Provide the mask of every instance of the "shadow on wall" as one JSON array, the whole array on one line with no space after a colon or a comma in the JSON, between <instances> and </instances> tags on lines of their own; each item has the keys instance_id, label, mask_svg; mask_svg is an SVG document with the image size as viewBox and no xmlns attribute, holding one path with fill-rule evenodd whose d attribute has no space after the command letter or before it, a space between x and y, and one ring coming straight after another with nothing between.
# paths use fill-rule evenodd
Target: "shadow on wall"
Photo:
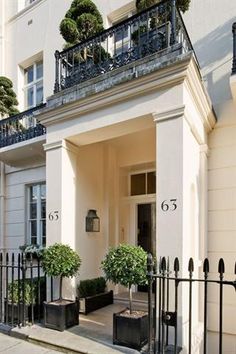
<instances>
[{"instance_id":1,"label":"shadow on wall","mask_svg":"<svg viewBox=\"0 0 236 354\"><path fill-rule=\"evenodd\" d=\"M231 95L229 83L229 78L231 74L232 62L232 52L233 48L232 37L232 25L235 20L235 17L232 18L205 36L194 44L194 48L201 68L202 68L202 74L207 86L208 91L213 103L217 103L231 98Z\"/></svg>"}]
</instances>

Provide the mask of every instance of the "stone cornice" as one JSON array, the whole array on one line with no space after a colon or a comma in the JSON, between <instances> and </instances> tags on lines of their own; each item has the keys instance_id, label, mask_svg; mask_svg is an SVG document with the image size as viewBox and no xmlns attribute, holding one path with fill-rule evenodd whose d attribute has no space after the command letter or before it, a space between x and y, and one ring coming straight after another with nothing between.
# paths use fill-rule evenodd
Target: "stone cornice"
<instances>
[{"instance_id":1,"label":"stone cornice","mask_svg":"<svg viewBox=\"0 0 236 354\"><path fill-rule=\"evenodd\" d=\"M109 89L75 101L67 103L51 109L46 108L36 117L43 125L47 126L67 120L77 118L92 111L102 109L105 107L110 106L133 97L143 95L155 90L165 89L183 83L191 57L189 54L175 63L167 66L166 67L155 71L151 73L131 80L125 83L117 85Z\"/></svg>"},{"instance_id":2,"label":"stone cornice","mask_svg":"<svg viewBox=\"0 0 236 354\"><path fill-rule=\"evenodd\" d=\"M186 89L189 93L196 107L206 131L207 132L211 131L215 124L216 120L209 98L204 88L201 78L199 70L192 54L188 54L174 60L172 63L150 73L130 80L124 83L121 83L103 91L63 104L57 106L52 108L46 108L39 114L37 118L43 125L48 126L84 116L89 113L103 109L109 106L111 107L116 104L130 99L156 91L167 89L178 85L183 84ZM172 119L177 114L184 114L180 111L185 106L173 107L164 112L156 112L154 119L160 120L167 119ZM52 97L60 97L60 92ZM177 112L170 111L177 108ZM185 104L183 96L183 105ZM187 116L186 111L184 116Z\"/></svg>"},{"instance_id":3,"label":"stone cornice","mask_svg":"<svg viewBox=\"0 0 236 354\"><path fill-rule=\"evenodd\" d=\"M204 87L200 73L195 60L192 58L189 65L185 81L185 85L188 90L193 98L197 108L198 112L200 113L201 119L207 132L210 132L213 128L216 122L216 117L209 97L205 87Z\"/></svg>"},{"instance_id":4,"label":"stone cornice","mask_svg":"<svg viewBox=\"0 0 236 354\"><path fill-rule=\"evenodd\" d=\"M44 149L44 151L48 151L58 149L64 149L74 153L77 154L79 149L77 149L79 148L70 142L65 140L61 140L59 141L54 142L50 143L47 143L43 145Z\"/></svg>"},{"instance_id":5,"label":"stone cornice","mask_svg":"<svg viewBox=\"0 0 236 354\"><path fill-rule=\"evenodd\" d=\"M153 114L154 121L157 123L162 122L168 120L176 119L184 115L185 110L185 106L184 105L180 105L178 106L174 106L166 110L158 111L154 113Z\"/></svg>"}]
</instances>

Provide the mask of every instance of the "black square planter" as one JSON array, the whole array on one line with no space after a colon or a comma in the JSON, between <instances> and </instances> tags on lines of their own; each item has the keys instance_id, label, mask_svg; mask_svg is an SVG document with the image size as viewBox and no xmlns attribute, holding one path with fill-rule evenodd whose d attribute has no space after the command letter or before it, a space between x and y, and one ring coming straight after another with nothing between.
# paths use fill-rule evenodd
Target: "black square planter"
<instances>
[{"instance_id":1,"label":"black square planter","mask_svg":"<svg viewBox=\"0 0 236 354\"><path fill-rule=\"evenodd\" d=\"M131 317L123 316L121 312L113 314L113 343L119 345L126 346L135 349L140 350L147 343L148 337L148 314L146 313L141 317Z\"/></svg>"},{"instance_id":2,"label":"black square planter","mask_svg":"<svg viewBox=\"0 0 236 354\"><path fill-rule=\"evenodd\" d=\"M78 301L80 301L80 313L84 313L86 315L91 312L111 304L113 303L113 292L111 289L111 291L95 295L88 297L82 298Z\"/></svg>"},{"instance_id":3,"label":"black square planter","mask_svg":"<svg viewBox=\"0 0 236 354\"><path fill-rule=\"evenodd\" d=\"M45 327L61 331L64 331L65 329L79 324L79 315L78 302L62 299L64 300L56 300L52 302L44 302L44 321Z\"/></svg>"}]
</instances>

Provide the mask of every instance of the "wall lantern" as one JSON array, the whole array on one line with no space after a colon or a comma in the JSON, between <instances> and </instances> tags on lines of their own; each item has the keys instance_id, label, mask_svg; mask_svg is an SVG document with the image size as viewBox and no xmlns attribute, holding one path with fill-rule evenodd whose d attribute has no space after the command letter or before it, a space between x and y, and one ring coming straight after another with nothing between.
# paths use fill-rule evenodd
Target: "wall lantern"
<instances>
[{"instance_id":1,"label":"wall lantern","mask_svg":"<svg viewBox=\"0 0 236 354\"><path fill-rule=\"evenodd\" d=\"M86 218L86 232L99 232L100 230L100 219L97 215L97 211L93 209L89 209Z\"/></svg>"}]
</instances>

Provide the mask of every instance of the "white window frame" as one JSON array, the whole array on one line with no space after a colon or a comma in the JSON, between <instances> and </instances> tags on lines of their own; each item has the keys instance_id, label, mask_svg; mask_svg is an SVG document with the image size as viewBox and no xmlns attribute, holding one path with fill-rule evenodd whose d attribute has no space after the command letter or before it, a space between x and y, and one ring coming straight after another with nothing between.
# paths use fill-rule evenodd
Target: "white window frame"
<instances>
[{"instance_id":1,"label":"white window frame","mask_svg":"<svg viewBox=\"0 0 236 354\"><path fill-rule=\"evenodd\" d=\"M45 218L41 218L42 213L41 196L41 186L45 186L46 188L46 183L44 182L39 182L41 183L36 183L28 185L27 186L27 243L32 244L31 223L31 221L36 220L36 225L37 241L36 243L41 246L43 245L43 237L42 233L43 229L42 225L42 221L46 221L46 216L45 214ZM36 219L31 219L30 216L30 208L31 204L30 193L30 189L33 187L37 187L37 208ZM45 202L46 204L46 200L45 198Z\"/></svg>"},{"instance_id":2,"label":"white window frame","mask_svg":"<svg viewBox=\"0 0 236 354\"><path fill-rule=\"evenodd\" d=\"M38 60L36 61L24 68L24 103L25 109L29 109L35 107L40 104L40 103L37 104L36 100L37 94L37 85L40 84L42 85L43 93L43 98L41 104L44 100L44 95L43 76L37 79L36 77L37 73L37 64L42 63L43 65L43 60ZM26 71L32 66L33 68L33 81L29 83L26 83ZM30 106L28 106L28 94L27 96L28 90L32 87L33 89L33 104Z\"/></svg>"},{"instance_id":3,"label":"white window frame","mask_svg":"<svg viewBox=\"0 0 236 354\"><path fill-rule=\"evenodd\" d=\"M149 196L157 194L155 193L147 193L148 189L148 183L147 185L148 177L148 173L153 172L157 173L155 169L149 169L147 170L142 170L129 173L128 185L128 189L129 197L133 198L134 197L136 198L142 196ZM145 194L131 195L131 176L135 175L139 175L137 174L145 174Z\"/></svg>"}]
</instances>

